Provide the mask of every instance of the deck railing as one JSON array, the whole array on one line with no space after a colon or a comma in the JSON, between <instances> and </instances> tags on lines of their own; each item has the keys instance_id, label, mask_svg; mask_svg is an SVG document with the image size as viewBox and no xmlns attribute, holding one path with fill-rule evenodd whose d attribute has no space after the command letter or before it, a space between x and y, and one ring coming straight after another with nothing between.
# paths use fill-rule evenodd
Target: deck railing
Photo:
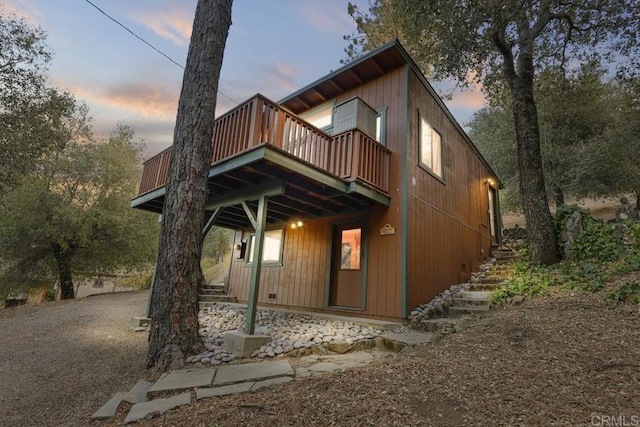
<instances>
[{"instance_id":1,"label":"deck railing","mask_svg":"<svg viewBox=\"0 0 640 427\"><path fill-rule=\"evenodd\" d=\"M390 150L356 129L330 137L320 130L260 95L255 97L220 117L216 120L214 129L212 165L240 154L260 145L266 144L277 148L303 161L348 181L360 180L388 194L389 177L388 173ZM165 185L171 153L170 148L145 161L138 195L141 195Z\"/></svg>"}]
</instances>

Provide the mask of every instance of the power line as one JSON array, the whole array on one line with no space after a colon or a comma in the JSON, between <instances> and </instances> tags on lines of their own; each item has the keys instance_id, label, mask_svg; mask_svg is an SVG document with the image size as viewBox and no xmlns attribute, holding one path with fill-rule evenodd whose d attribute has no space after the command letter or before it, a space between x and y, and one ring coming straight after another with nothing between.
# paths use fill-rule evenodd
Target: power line
<instances>
[{"instance_id":1,"label":"power line","mask_svg":"<svg viewBox=\"0 0 640 427\"><path fill-rule=\"evenodd\" d=\"M166 54L148 42L140 36L135 33L123 24L108 14L99 7L89 0L84 0L88 3L109 19L117 24L128 32L135 37L160 54L179 67L184 70L185 68ZM218 90L218 93L238 105L240 103L224 93L220 90Z\"/></svg>"}]
</instances>

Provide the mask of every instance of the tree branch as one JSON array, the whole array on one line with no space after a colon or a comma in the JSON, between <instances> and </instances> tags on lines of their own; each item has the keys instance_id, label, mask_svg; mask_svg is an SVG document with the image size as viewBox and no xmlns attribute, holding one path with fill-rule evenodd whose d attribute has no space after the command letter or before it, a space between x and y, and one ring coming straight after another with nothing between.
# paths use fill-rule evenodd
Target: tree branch
<instances>
[{"instance_id":1,"label":"tree branch","mask_svg":"<svg viewBox=\"0 0 640 427\"><path fill-rule=\"evenodd\" d=\"M503 27L501 28L495 28L492 34L492 38L495 45L501 54L503 58L503 69L505 73L505 77L508 81L512 81L518 77L515 71L513 54L511 48L511 44L506 40L505 33L505 28Z\"/></svg>"}]
</instances>

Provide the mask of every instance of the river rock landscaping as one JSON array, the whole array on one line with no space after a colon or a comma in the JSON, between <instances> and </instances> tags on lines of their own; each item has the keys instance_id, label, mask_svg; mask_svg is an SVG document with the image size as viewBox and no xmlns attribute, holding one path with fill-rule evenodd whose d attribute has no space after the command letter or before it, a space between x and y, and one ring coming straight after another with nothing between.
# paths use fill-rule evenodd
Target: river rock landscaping
<instances>
[{"instance_id":1,"label":"river rock landscaping","mask_svg":"<svg viewBox=\"0 0 640 427\"><path fill-rule=\"evenodd\" d=\"M257 358L271 358L279 355L292 353L304 348L308 349L314 346L329 346L335 349L340 346L349 347L361 341L368 341L383 334L383 330L368 326L347 321L324 319L298 313L277 311L269 309L258 309L256 319L256 334L272 336L273 340L254 352L250 357ZM200 332L207 350L201 354L187 358L187 363L193 364L216 365L233 361L237 357L223 350L225 332L244 328L247 308L233 304L216 304L200 311L199 318L201 327Z\"/></svg>"}]
</instances>

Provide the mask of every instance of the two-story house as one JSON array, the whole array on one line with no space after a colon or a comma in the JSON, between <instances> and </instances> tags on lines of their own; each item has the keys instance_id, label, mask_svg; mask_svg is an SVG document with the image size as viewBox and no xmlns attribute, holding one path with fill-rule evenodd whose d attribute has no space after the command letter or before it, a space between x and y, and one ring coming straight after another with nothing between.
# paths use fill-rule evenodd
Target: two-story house
<instances>
[{"instance_id":1,"label":"two-story house","mask_svg":"<svg viewBox=\"0 0 640 427\"><path fill-rule=\"evenodd\" d=\"M500 227L497 177L402 46L394 40L275 103L259 94L216 120L213 141L214 152L209 175L208 226L215 225L236 230L233 256L228 283L228 293L248 303L391 320L406 319L412 308L427 301L453 284L466 281L489 255L492 246L499 243ZM170 154L169 149L146 161L138 195L132 202L133 207L161 213Z\"/></svg>"}]
</instances>

